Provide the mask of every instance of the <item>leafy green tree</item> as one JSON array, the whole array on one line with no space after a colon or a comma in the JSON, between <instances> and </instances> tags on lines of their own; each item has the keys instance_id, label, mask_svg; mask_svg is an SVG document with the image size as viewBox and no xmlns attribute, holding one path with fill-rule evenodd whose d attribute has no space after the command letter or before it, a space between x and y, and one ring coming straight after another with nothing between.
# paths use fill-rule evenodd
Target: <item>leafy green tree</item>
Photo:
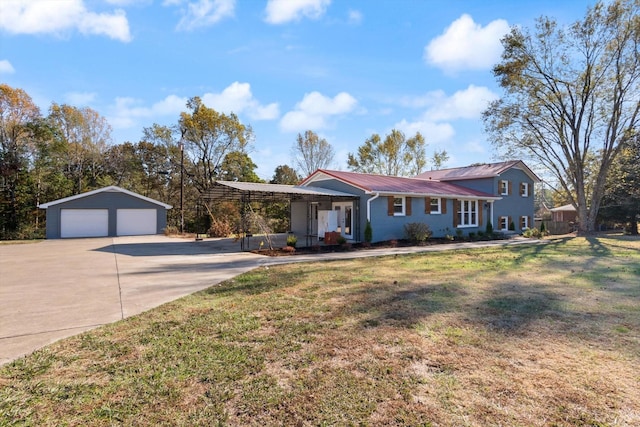
<instances>
[{"instance_id":1,"label":"leafy green tree","mask_svg":"<svg viewBox=\"0 0 640 427\"><path fill-rule=\"evenodd\" d=\"M1 193L0 208L0 234L4 237L10 237L19 230L20 226L25 220L29 206L29 183L28 176L29 158L33 148L34 130L31 125L41 117L38 108L27 93L21 89L15 89L5 84L0 84L0 189Z\"/></svg>"},{"instance_id":2,"label":"leafy green tree","mask_svg":"<svg viewBox=\"0 0 640 427\"><path fill-rule=\"evenodd\" d=\"M421 173L426 165L425 140L419 132L407 140L404 133L395 129L382 140L379 135L374 134L359 147L357 153L348 153L348 165L352 171L364 173L371 173L395 176L412 176Z\"/></svg>"},{"instance_id":3,"label":"leafy green tree","mask_svg":"<svg viewBox=\"0 0 640 427\"><path fill-rule=\"evenodd\" d=\"M627 224L626 228L632 234L638 234L638 224L640 217L640 136L636 136L636 138L622 150L617 160L611 167L607 180L606 191L602 203L602 207L600 213L601 219L615 221L623 222Z\"/></svg>"},{"instance_id":4,"label":"leafy green tree","mask_svg":"<svg viewBox=\"0 0 640 427\"><path fill-rule=\"evenodd\" d=\"M196 188L200 191L204 191L217 180L221 177L221 165L227 155L232 152L246 153L254 135L250 126L243 125L235 114L225 115L205 106L199 97L192 97L187 103L188 112L182 112L179 121L179 127L184 145L184 152L188 167L187 172Z\"/></svg>"},{"instance_id":5,"label":"leafy green tree","mask_svg":"<svg viewBox=\"0 0 640 427\"><path fill-rule=\"evenodd\" d=\"M502 40L504 48L501 62L494 67L494 73L505 92L504 96L491 104L484 114L485 123L496 148L506 157L528 157L538 161L548 168L578 211L580 233L585 234L594 230L595 222L605 190L606 177L615 159L622 149L637 133L640 117L640 56L637 51L640 44L640 2L636 0L615 0L610 3L599 2L588 10L584 18L568 27L561 27L552 18L539 18L534 33L525 28L516 27ZM593 175L589 176L589 168L593 168Z\"/></svg>"},{"instance_id":6,"label":"leafy green tree","mask_svg":"<svg viewBox=\"0 0 640 427\"><path fill-rule=\"evenodd\" d=\"M65 104L61 105L52 102L48 118L53 127L59 132L59 136L66 144L67 149L66 154L67 163L65 170L67 176L74 181L74 193L77 194L100 186L99 180L105 173L104 156L112 140L111 135L111 128L106 119L93 110L87 107L79 108Z\"/></svg>"},{"instance_id":7,"label":"leafy green tree","mask_svg":"<svg viewBox=\"0 0 640 427\"><path fill-rule=\"evenodd\" d=\"M276 167L274 173L273 177L270 182L272 184L276 184L295 185L302 181L300 177L294 169L287 165L281 165Z\"/></svg>"},{"instance_id":8,"label":"leafy green tree","mask_svg":"<svg viewBox=\"0 0 640 427\"><path fill-rule=\"evenodd\" d=\"M235 151L226 155L220 167L220 179L228 181L253 182L257 183L262 181L255 172L257 166L247 154L242 152Z\"/></svg>"},{"instance_id":9,"label":"leafy green tree","mask_svg":"<svg viewBox=\"0 0 640 427\"><path fill-rule=\"evenodd\" d=\"M327 168L332 164L334 157L334 151L332 146L324 138L320 138L317 134L310 130L307 130L304 135L298 134L297 138L292 150L293 163L299 173L305 176L312 174L315 170Z\"/></svg>"}]
</instances>

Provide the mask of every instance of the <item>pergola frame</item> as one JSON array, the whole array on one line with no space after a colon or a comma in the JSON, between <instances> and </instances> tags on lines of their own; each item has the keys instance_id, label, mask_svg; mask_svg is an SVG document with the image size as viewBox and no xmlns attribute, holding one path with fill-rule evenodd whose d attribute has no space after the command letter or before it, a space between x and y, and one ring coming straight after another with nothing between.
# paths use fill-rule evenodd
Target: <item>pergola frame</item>
<instances>
[{"instance_id":1,"label":"pergola frame","mask_svg":"<svg viewBox=\"0 0 640 427\"><path fill-rule=\"evenodd\" d=\"M311 204L321 202L354 201L354 224L356 235L359 235L360 214L359 203L360 197L352 194L318 187L311 187L277 184L222 181L217 181L200 195L203 202L219 201L237 201L241 203L242 211L241 250L245 250L248 245L251 235L246 233L247 225L245 221L245 213L249 204L254 202L269 203L287 202L289 206L289 221L292 221L291 202L306 202L306 245L310 246L314 238L312 227L313 223Z\"/></svg>"}]
</instances>

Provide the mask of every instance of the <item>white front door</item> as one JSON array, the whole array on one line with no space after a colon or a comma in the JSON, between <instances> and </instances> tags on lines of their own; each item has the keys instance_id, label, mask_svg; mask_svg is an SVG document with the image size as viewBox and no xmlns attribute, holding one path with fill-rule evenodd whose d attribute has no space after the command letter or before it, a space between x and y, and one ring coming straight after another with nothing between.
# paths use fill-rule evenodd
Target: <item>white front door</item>
<instances>
[{"instance_id":1,"label":"white front door","mask_svg":"<svg viewBox=\"0 0 640 427\"><path fill-rule=\"evenodd\" d=\"M335 202L332 204L334 212L337 212L338 230L346 239L353 239L353 202Z\"/></svg>"}]
</instances>

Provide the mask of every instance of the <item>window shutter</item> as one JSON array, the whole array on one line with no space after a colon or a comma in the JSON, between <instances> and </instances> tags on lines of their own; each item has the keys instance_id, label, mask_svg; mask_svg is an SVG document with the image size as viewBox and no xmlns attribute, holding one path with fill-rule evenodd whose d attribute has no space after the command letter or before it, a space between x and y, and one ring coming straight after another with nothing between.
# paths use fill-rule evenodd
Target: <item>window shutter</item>
<instances>
[{"instance_id":1,"label":"window shutter","mask_svg":"<svg viewBox=\"0 0 640 427\"><path fill-rule=\"evenodd\" d=\"M411 216L412 212L411 207L412 203L411 202L411 197L406 197L405 200L405 212L406 216Z\"/></svg>"},{"instance_id":2,"label":"window shutter","mask_svg":"<svg viewBox=\"0 0 640 427\"><path fill-rule=\"evenodd\" d=\"M508 216L507 230L508 229L510 228L511 224L513 221L511 216Z\"/></svg>"},{"instance_id":3,"label":"window shutter","mask_svg":"<svg viewBox=\"0 0 640 427\"><path fill-rule=\"evenodd\" d=\"M441 212L442 214L446 214L447 212L447 199L441 198Z\"/></svg>"},{"instance_id":4,"label":"window shutter","mask_svg":"<svg viewBox=\"0 0 640 427\"><path fill-rule=\"evenodd\" d=\"M508 186L507 195L511 195L512 193L512 182L510 181L508 181Z\"/></svg>"},{"instance_id":5,"label":"window shutter","mask_svg":"<svg viewBox=\"0 0 640 427\"><path fill-rule=\"evenodd\" d=\"M459 204L458 206L459 201L457 199L453 199L453 226L455 229L458 225L458 216Z\"/></svg>"},{"instance_id":6,"label":"window shutter","mask_svg":"<svg viewBox=\"0 0 640 427\"><path fill-rule=\"evenodd\" d=\"M479 200L478 203L478 213L477 211L478 217L478 225L482 227L483 221L484 201L485 200Z\"/></svg>"},{"instance_id":7,"label":"window shutter","mask_svg":"<svg viewBox=\"0 0 640 427\"><path fill-rule=\"evenodd\" d=\"M525 184L524 183L520 183L520 196L524 196L525 192L524 191Z\"/></svg>"},{"instance_id":8,"label":"window shutter","mask_svg":"<svg viewBox=\"0 0 640 427\"><path fill-rule=\"evenodd\" d=\"M393 196L389 196L388 199L388 216L393 216L394 214L394 198Z\"/></svg>"},{"instance_id":9,"label":"window shutter","mask_svg":"<svg viewBox=\"0 0 640 427\"><path fill-rule=\"evenodd\" d=\"M431 212L431 199L430 197L426 197L424 198L425 204L425 214L430 214Z\"/></svg>"}]
</instances>

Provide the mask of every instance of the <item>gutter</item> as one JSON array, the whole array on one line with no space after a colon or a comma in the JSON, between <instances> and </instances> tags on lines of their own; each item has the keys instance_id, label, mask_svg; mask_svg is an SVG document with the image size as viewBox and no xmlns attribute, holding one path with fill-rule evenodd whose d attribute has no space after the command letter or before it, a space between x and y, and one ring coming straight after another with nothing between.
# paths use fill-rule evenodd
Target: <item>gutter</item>
<instances>
[{"instance_id":1,"label":"gutter","mask_svg":"<svg viewBox=\"0 0 640 427\"><path fill-rule=\"evenodd\" d=\"M369 221L370 223L371 217L371 202L376 199L380 197L380 193L378 192L379 193L375 193L375 195L367 200L367 213L366 211L367 221Z\"/></svg>"}]
</instances>

